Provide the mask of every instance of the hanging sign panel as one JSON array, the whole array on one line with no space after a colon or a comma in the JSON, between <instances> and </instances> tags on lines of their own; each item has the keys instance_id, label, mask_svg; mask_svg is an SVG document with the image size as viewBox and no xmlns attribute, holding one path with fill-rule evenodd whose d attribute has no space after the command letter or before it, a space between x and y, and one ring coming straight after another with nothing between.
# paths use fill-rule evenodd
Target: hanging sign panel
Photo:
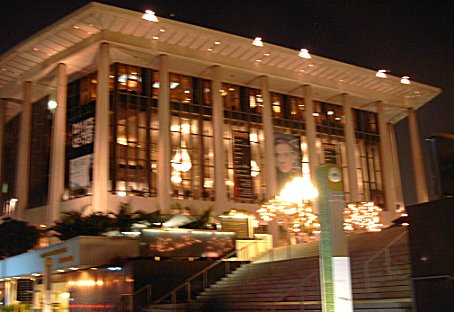
<instances>
[{"instance_id":1,"label":"hanging sign panel","mask_svg":"<svg viewBox=\"0 0 454 312\"><path fill-rule=\"evenodd\" d=\"M248 202L252 202L254 198L253 183L251 172L251 149L250 144L249 133L244 131L238 131L234 130L232 133L233 143L233 157L235 193L235 198L238 200Z\"/></svg>"}]
</instances>

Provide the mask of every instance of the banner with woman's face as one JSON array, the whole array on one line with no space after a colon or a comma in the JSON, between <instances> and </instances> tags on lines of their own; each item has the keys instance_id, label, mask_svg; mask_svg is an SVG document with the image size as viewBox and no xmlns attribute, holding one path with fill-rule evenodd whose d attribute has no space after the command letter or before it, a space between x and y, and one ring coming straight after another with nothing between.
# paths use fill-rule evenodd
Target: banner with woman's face
<instances>
[{"instance_id":1,"label":"banner with woman's face","mask_svg":"<svg viewBox=\"0 0 454 312\"><path fill-rule=\"evenodd\" d=\"M277 182L278 188L278 192L280 192L287 182L291 181L293 177L302 175L302 155L301 150L300 137L291 134L275 133L275 140L274 145L275 149L276 171Z\"/></svg>"}]
</instances>

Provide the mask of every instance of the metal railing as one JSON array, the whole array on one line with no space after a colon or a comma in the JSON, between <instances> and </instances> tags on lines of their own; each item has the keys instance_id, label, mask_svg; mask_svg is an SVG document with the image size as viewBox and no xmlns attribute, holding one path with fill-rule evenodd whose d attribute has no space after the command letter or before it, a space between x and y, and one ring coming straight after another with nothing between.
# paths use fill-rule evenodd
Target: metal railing
<instances>
[{"instance_id":1,"label":"metal railing","mask_svg":"<svg viewBox=\"0 0 454 312\"><path fill-rule=\"evenodd\" d=\"M151 303L152 297L152 287L148 284L139 289L131 294L121 294L118 303L114 306L113 311L118 312L132 312L136 310L147 306ZM138 304L137 300L143 293L145 297L144 303Z\"/></svg>"},{"instance_id":2,"label":"metal railing","mask_svg":"<svg viewBox=\"0 0 454 312\"><path fill-rule=\"evenodd\" d=\"M364 263L364 273L365 285L368 292L370 289L370 280L369 282L370 276L369 277L370 271L370 265L372 261L373 261L382 255L384 255L385 259L385 269L387 278L389 278L391 273L391 268L392 264L391 261L390 248L405 236L407 235L407 234L406 230L392 240L384 247L375 254Z\"/></svg>"},{"instance_id":3,"label":"metal railing","mask_svg":"<svg viewBox=\"0 0 454 312\"><path fill-rule=\"evenodd\" d=\"M317 270L306 276L301 282L297 284L289 290L282 296L279 299L275 300L273 306L269 308L271 309L268 311L272 312L276 311L276 306L277 306L279 302L283 302L284 300L285 299L297 289L300 288L301 290L300 294L301 296L299 301L298 302L294 302L295 305L300 305L300 311L304 311L305 300L304 299L304 285L315 276L319 273L318 270Z\"/></svg>"},{"instance_id":4,"label":"metal railing","mask_svg":"<svg viewBox=\"0 0 454 312\"><path fill-rule=\"evenodd\" d=\"M208 275L209 271L214 268L219 266L221 263L225 263L224 274L230 273L230 263L226 259L239 254L243 252L251 246L255 244L255 241L249 244L238 250L233 251L200 271L187 279L181 284L169 292L165 294L152 303L155 304L159 304L170 297L170 304L177 304L177 295L179 291L186 288L186 298L185 302L192 302L193 298L193 291L192 282L196 280L197 278L202 277L202 290L209 287L208 280L209 280Z\"/></svg>"}]
</instances>

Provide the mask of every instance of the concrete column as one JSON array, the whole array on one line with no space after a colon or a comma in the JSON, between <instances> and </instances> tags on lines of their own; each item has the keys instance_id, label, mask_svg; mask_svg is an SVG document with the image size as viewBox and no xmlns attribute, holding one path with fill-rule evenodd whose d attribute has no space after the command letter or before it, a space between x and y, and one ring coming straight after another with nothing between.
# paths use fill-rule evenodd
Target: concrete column
<instances>
[{"instance_id":1,"label":"concrete column","mask_svg":"<svg viewBox=\"0 0 454 312\"><path fill-rule=\"evenodd\" d=\"M316 140L316 126L315 121L313 115L314 109L312 93L312 87L308 85L303 86L305 108L304 112L306 131L307 147L309 159L309 164L311 181L315 185L316 181L315 176L315 168L320 165L317 157Z\"/></svg>"},{"instance_id":2,"label":"concrete column","mask_svg":"<svg viewBox=\"0 0 454 312\"><path fill-rule=\"evenodd\" d=\"M395 181L393 177L393 169L392 154L392 150L389 138L388 128L385 120L384 111L384 105L382 101L378 101L376 107L377 105L377 114L380 138L381 169L382 175L382 180L383 188L385 195L385 208L391 215L395 213L396 209L395 190Z\"/></svg>"},{"instance_id":3,"label":"concrete column","mask_svg":"<svg viewBox=\"0 0 454 312\"><path fill-rule=\"evenodd\" d=\"M347 155L348 177L350 188L350 196L352 202L356 202L360 201L358 182L357 171L356 156L356 145L355 128L353 116L351 107L346 93L341 95L342 100L342 104L344 108L345 128L344 127L345 134Z\"/></svg>"},{"instance_id":4,"label":"concrete column","mask_svg":"<svg viewBox=\"0 0 454 312\"><path fill-rule=\"evenodd\" d=\"M99 211L106 212L109 208L107 202L107 198L109 187L109 100L109 68L110 64L109 55L109 45L106 43L102 43L99 50L98 61L97 84L97 94L95 116L95 133L94 144L93 167L93 184L92 207L93 211Z\"/></svg>"},{"instance_id":5,"label":"concrete column","mask_svg":"<svg viewBox=\"0 0 454 312\"><path fill-rule=\"evenodd\" d=\"M425 173L421 147L418 128L416 113L415 109L409 109L408 112L409 129L411 150L412 152L412 158L414 174L416 191L417 203L422 203L428 201L428 193Z\"/></svg>"},{"instance_id":6,"label":"concrete column","mask_svg":"<svg viewBox=\"0 0 454 312\"><path fill-rule=\"evenodd\" d=\"M395 189L396 204L399 204L403 209L404 205L403 194L402 187L398 156L396 140L394 126L389 122L387 125L390 142L392 157L393 173Z\"/></svg>"},{"instance_id":7,"label":"concrete column","mask_svg":"<svg viewBox=\"0 0 454 312\"><path fill-rule=\"evenodd\" d=\"M274 131L272 115L272 105L270 97L269 84L267 75L260 78L261 91L263 100L263 113L262 117L264 136L264 146L265 156L264 154L265 162L265 183L267 191L266 198L268 199L273 198L276 194L277 190L276 171L275 163L276 163L275 157L274 138Z\"/></svg>"},{"instance_id":8,"label":"concrete column","mask_svg":"<svg viewBox=\"0 0 454 312\"><path fill-rule=\"evenodd\" d=\"M4 143L4 139L5 119L5 115L7 102L4 100L0 99L0 188L2 187L3 181L3 173L2 175L3 169L3 159ZM0 190L0 203L3 196L3 194ZM0 207L0 211L1 213L1 209Z\"/></svg>"},{"instance_id":9,"label":"concrete column","mask_svg":"<svg viewBox=\"0 0 454 312\"><path fill-rule=\"evenodd\" d=\"M31 121L32 105L31 100L32 82L24 82L23 89L23 99L18 147L18 158L16 174L16 194L18 201L16 205L16 209L14 215L15 218L20 219L24 219L24 214L25 210L28 205L29 175L29 166L31 131Z\"/></svg>"},{"instance_id":10,"label":"concrete column","mask_svg":"<svg viewBox=\"0 0 454 312\"><path fill-rule=\"evenodd\" d=\"M59 208L64 188L65 162L65 146L66 128L67 98L67 85L66 64L59 64L57 67L57 83L56 96L57 106L54 114L52 132L51 152L50 159L49 190L49 202L47 208L47 225L50 226L59 218Z\"/></svg>"},{"instance_id":11,"label":"concrete column","mask_svg":"<svg viewBox=\"0 0 454 312\"><path fill-rule=\"evenodd\" d=\"M160 211L166 211L169 209L170 199L170 192L171 188L170 181L170 165L171 157L170 152L171 148L170 133L170 84L169 80L168 57L167 55L160 55L160 85L158 111L159 127L158 156L158 162L157 166L158 172L158 199Z\"/></svg>"},{"instance_id":12,"label":"concrete column","mask_svg":"<svg viewBox=\"0 0 454 312\"><path fill-rule=\"evenodd\" d=\"M224 109L223 102L220 90L222 89L222 70L220 66L213 66L212 90L213 110L213 136L214 146L215 190L215 207L214 211L216 215L226 210L227 196L225 182L225 155L223 135L224 127Z\"/></svg>"}]
</instances>

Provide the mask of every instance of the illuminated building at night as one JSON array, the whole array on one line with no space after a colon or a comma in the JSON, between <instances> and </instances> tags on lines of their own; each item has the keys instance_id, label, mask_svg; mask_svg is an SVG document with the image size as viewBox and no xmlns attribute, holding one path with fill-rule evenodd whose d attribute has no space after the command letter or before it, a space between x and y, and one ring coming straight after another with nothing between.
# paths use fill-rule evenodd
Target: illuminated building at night
<instances>
[{"instance_id":1,"label":"illuminated building at night","mask_svg":"<svg viewBox=\"0 0 454 312\"><path fill-rule=\"evenodd\" d=\"M409 141L411 145L418 203L428 199L415 111L441 93L437 88L379 71L359 67L314 55L304 49L300 51L270 44L258 38L245 38L164 18L144 19L142 13L92 2L27 39L0 57L0 134L3 139L1 146L1 215L10 216L38 225L51 226L63 211L115 212L120 204L127 201L134 210L167 212L175 202L199 212L212 206L215 217L232 209L255 213L262 203L274 197L292 177L301 176L314 180L315 167L327 163L336 163L341 169L346 203L370 201L382 208L382 223L387 224L400 215L396 208L404 207L393 124L409 116Z\"/></svg>"},{"instance_id":2,"label":"illuminated building at night","mask_svg":"<svg viewBox=\"0 0 454 312\"><path fill-rule=\"evenodd\" d=\"M282 179L289 179L280 170L281 162L290 161L290 175L310 175L317 165L334 161L343 169L345 202L373 201L383 208L383 220L386 224L396 216L396 206L403 204L393 125L409 115L409 141L413 149L418 201L423 202L428 198L419 143L415 111L436 96L441 90L430 86L398 78L371 70L262 42L263 47L252 44L252 40L163 18L153 21L144 20L141 13L95 3L91 3L36 34L0 57L1 128L3 136L2 153L2 212L36 224L51 225L61 212L89 206L92 211L112 211L128 196L134 209L166 211L172 203L178 202L198 210L213 206L217 215L233 207L255 212L261 202L278 194Z\"/></svg>"}]
</instances>

